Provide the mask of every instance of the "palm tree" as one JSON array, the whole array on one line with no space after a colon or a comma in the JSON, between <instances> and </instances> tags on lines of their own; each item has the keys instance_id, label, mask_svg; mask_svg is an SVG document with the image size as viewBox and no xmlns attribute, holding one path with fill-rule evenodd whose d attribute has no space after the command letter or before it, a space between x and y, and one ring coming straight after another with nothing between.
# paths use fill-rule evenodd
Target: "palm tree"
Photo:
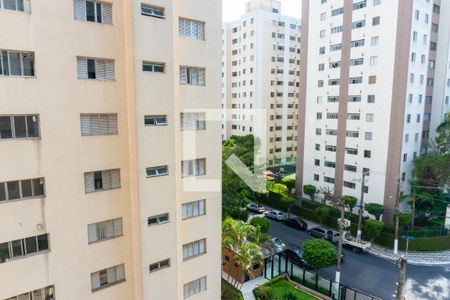
<instances>
[{"instance_id":1,"label":"palm tree","mask_svg":"<svg viewBox=\"0 0 450 300\"><path fill-rule=\"evenodd\" d=\"M222 226L222 245L235 252L236 252L245 245L248 236L251 236L256 228L240 220L235 220L229 217L223 221Z\"/></svg>"},{"instance_id":2,"label":"palm tree","mask_svg":"<svg viewBox=\"0 0 450 300\"><path fill-rule=\"evenodd\" d=\"M248 243L243 246L237 254L237 256L233 260L239 265L241 270L243 271L245 275L249 276L249 278L254 279L254 276L252 272L253 265L258 264L263 264L264 260L261 252L261 248L257 244L253 243Z\"/></svg>"}]
</instances>

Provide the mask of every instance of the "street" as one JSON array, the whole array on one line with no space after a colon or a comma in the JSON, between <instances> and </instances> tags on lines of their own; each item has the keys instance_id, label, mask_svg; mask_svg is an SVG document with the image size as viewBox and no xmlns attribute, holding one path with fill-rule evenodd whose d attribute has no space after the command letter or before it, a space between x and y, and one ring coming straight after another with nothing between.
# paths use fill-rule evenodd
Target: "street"
<instances>
[{"instance_id":1,"label":"street","mask_svg":"<svg viewBox=\"0 0 450 300\"><path fill-rule=\"evenodd\" d=\"M399 270L393 263L384 259L364 253L356 253L344 248L345 256L345 260L343 264L341 278L341 283L348 286L362 291L383 299L391 299L395 289L395 284L398 278ZM408 265L406 274L407 278L406 285L408 300L422 300L426 299L435 300L450 300L450 266L442 267L429 267ZM306 240L311 238L305 231L301 231L288 227L281 223L275 221L271 221L272 225L269 231L270 235L279 238L284 241L286 245L294 244L300 246ZM322 270L319 273L331 279L334 279L335 273L335 266Z\"/></svg>"}]
</instances>

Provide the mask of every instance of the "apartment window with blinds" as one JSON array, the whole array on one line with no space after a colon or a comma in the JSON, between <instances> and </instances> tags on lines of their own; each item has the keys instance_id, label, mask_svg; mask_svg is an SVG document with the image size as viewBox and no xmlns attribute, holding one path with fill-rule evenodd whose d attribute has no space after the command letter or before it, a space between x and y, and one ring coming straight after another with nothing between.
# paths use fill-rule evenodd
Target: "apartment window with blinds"
<instances>
[{"instance_id":1,"label":"apartment window with blinds","mask_svg":"<svg viewBox=\"0 0 450 300\"><path fill-rule=\"evenodd\" d=\"M81 57L77 57L77 74L79 80L84 80L88 79L93 80L115 80L115 71L114 60L108 59L100 59Z\"/></svg>"},{"instance_id":2,"label":"apartment window with blinds","mask_svg":"<svg viewBox=\"0 0 450 300\"><path fill-rule=\"evenodd\" d=\"M0 115L0 140L23 139L32 139L40 137L39 128L39 115Z\"/></svg>"},{"instance_id":3,"label":"apartment window with blinds","mask_svg":"<svg viewBox=\"0 0 450 300\"><path fill-rule=\"evenodd\" d=\"M197 241L196 241L183 245L183 260L185 260L193 258L201 255L206 253L206 239L202 239Z\"/></svg>"},{"instance_id":4,"label":"apartment window with blinds","mask_svg":"<svg viewBox=\"0 0 450 300\"><path fill-rule=\"evenodd\" d=\"M31 179L17 180L5 182L0 182L0 203L9 201L18 200L23 200L33 198L38 198L45 197L44 186L44 178L34 178L36 179Z\"/></svg>"},{"instance_id":5,"label":"apartment window with blinds","mask_svg":"<svg viewBox=\"0 0 450 300\"><path fill-rule=\"evenodd\" d=\"M199 293L205 290L206 290L206 276L200 278L184 284L184 297L185 299L189 297Z\"/></svg>"},{"instance_id":6,"label":"apartment window with blinds","mask_svg":"<svg viewBox=\"0 0 450 300\"><path fill-rule=\"evenodd\" d=\"M141 15L164 19L165 17L164 8L160 7L152 6L147 4L141 3Z\"/></svg>"},{"instance_id":7,"label":"apartment window with blinds","mask_svg":"<svg viewBox=\"0 0 450 300\"><path fill-rule=\"evenodd\" d=\"M181 130L183 131L200 130L206 130L205 113L181 113L180 119L181 126Z\"/></svg>"},{"instance_id":8,"label":"apartment window with blinds","mask_svg":"<svg viewBox=\"0 0 450 300\"><path fill-rule=\"evenodd\" d=\"M191 67L185 66L181 66L180 69L180 84L183 85L189 85L204 86L205 84L205 68Z\"/></svg>"},{"instance_id":9,"label":"apartment window with blinds","mask_svg":"<svg viewBox=\"0 0 450 300\"><path fill-rule=\"evenodd\" d=\"M195 39L200 40L204 40L205 38L205 23L200 21L192 20L184 18L179 18L179 34L181 37Z\"/></svg>"},{"instance_id":10,"label":"apartment window with blinds","mask_svg":"<svg viewBox=\"0 0 450 300\"><path fill-rule=\"evenodd\" d=\"M121 187L120 174L120 169L113 169L111 170L106 170L100 171L88 172L84 174L85 182L85 192L88 193L113 189L119 188Z\"/></svg>"},{"instance_id":11,"label":"apartment window with blinds","mask_svg":"<svg viewBox=\"0 0 450 300\"><path fill-rule=\"evenodd\" d=\"M35 57L34 52L30 52L10 50L0 50L0 76L8 76L27 77L31 77L35 76L35 68L34 70Z\"/></svg>"},{"instance_id":12,"label":"apartment window with blinds","mask_svg":"<svg viewBox=\"0 0 450 300\"><path fill-rule=\"evenodd\" d=\"M168 166L159 166L155 167L150 167L146 169L147 178L148 177L153 177L164 176L169 174L168 170Z\"/></svg>"},{"instance_id":13,"label":"apartment window with blinds","mask_svg":"<svg viewBox=\"0 0 450 300\"><path fill-rule=\"evenodd\" d=\"M81 135L84 136L113 135L118 134L118 125L117 114L80 114L81 130Z\"/></svg>"},{"instance_id":14,"label":"apartment window with blinds","mask_svg":"<svg viewBox=\"0 0 450 300\"><path fill-rule=\"evenodd\" d=\"M112 4L101 2L89 0L73 0L74 12L74 19L80 21L85 21L97 23L108 24L112 24Z\"/></svg>"},{"instance_id":15,"label":"apartment window with blinds","mask_svg":"<svg viewBox=\"0 0 450 300\"><path fill-rule=\"evenodd\" d=\"M204 159L200 159L188 160L182 161L182 177L198 176L205 175L206 173L206 159L202 158Z\"/></svg>"},{"instance_id":16,"label":"apartment window with blinds","mask_svg":"<svg viewBox=\"0 0 450 300\"><path fill-rule=\"evenodd\" d=\"M183 220L192 218L205 215L206 214L205 203L206 205L206 200L202 199L204 200L200 200L182 204L182 218Z\"/></svg>"},{"instance_id":17,"label":"apartment window with blinds","mask_svg":"<svg viewBox=\"0 0 450 300\"><path fill-rule=\"evenodd\" d=\"M170 267L170 259L166 259L155 263L150 264L149 267L149 272L152 273L168 267Z\"/></svg>"},{"instance_id":18,"label":"apartment window with blinds","mask_svg":"<svg viewBox=\"0 0 450 300\"><path fill-rule=\"evenodd\" d=\"M49 234L41 234L41 235L24 238L2 243L0 243L0 263L4 263L10 261L10 260L28 256L37 253L47 251L49 250Z\"/></svg>"},{"instance_id":19,"label":"apartment window with blinds","mask_svg":"<svg viewBox=\"0 0 450 300\"><path fill-rule=\"evenodd\" d=\"M152 115L148 116L145 116L144 118L144 122L145 126L164 126L168 125L167 118L167 116L165 115Z\"/></svg>"},{"instance_id":20,"label":"apartment window with blinds","mask_svg":"<svg viewBox=\"0 0 450 300\"><path fill-rule=\"evenodd\" d=\"M18 295L11 298L5 299L8 300L55 300L55 288L52 284L52 286L48 286L44 288L37 289L29 292Z\"/></svg>"},{"instance_id":21,"label":"apartment window with blinds","mask_svg":"<svg viewBox=\"0 0 450 300\"><path fill-rule=\"evenodd\" d=\"M15 11L30 12L30 1L28 0L0 0L0 8L11 10Z\"/></svg>"},{"instance_id":22,"label":"apartment window with blinds","mask_svg":"<svg viewBox=\"0 0 450 300\"><path fill-rule=\"evenodd\" d=\"M115 237L119 237L123 235L123 226L122 217L117 219L109 220L91 224L88 225L88 242L93 243L99 241L115 238Z\"/></svg>"},{"instance_id":23,"label":"apartment window with blinds","mask_svg":"<svg viewBox=\"0 0 450 300\"><path fill-rule=\"evenodd\" d=\"M170 221L168 212L164 214L148 217L148 226L159 225L167 223L171 222Z\"/></svg>"},{"instance_id":24,"label":"apartment window with blinds","mask_svg":"<svg viewBox=\"0 0 450 300\"><path fill-rule=\"evenodd\" d=\"M143 64L143 69L141 69L145 72L162 73L164 73L165 69L165 64L163 63L152 62L148 62L144 61Z\"/></svg>"},{"instance_id":25,"label":"apartment window with blinds","mask_svg":"<svg viewBox=\"0 0 450 300\"><path fill-rule=\"evenodd\" d=\"M91 288L92 292L120 283L125 281L125 275L124 264L114 266L106 269L100 270L91 274Z\"/></svg>"}]
</instances>

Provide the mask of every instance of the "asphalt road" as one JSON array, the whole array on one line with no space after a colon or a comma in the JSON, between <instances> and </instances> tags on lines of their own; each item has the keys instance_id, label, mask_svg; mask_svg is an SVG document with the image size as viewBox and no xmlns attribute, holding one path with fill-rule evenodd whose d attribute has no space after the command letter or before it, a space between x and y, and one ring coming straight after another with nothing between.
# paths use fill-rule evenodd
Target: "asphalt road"
<instances>
[{"instance_id":1,"label":"asphalt road","mask_svg":"<svg viewBox=\"0 0 450 300\"><path fill-rule=\"evenodd\" d=\"M395 284L398 279L399 270L394 263L378 257L365 253L354 253L350 250L344 248L345 256L345 260L342 267L341 279L341 283L383 299L391 299L396 286ZM406 286L408 300L450 300L450 266L434 267L427 267L408 265ZM293 244L300 246L306 240L311 238L306 232L297 230L286 226L280 222L271 221L272 225L269 232L271 236L275 236L284 241L286 245ZM331 279L334 279L335 273L335 267L331 267L320 271L321 274Z\"/></svg>"}]
</instances>

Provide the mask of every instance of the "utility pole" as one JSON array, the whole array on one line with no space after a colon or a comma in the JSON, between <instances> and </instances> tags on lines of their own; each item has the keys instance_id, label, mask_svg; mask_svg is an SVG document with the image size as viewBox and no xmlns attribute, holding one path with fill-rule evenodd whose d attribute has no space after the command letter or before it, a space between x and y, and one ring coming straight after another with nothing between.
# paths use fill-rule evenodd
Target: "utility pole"
<instances>
[{"instance_id":1,"label":"utility pole","mask_svg":"<svg viewBox=\"0 0 450 300\"><path fill-rule=\"evenodd\" d=\"M397 188L397 193L395 201L395 230L394 249L394 253L397 254L398 254L398 249L399 229L399 215L400 189L400 179L398 176L396 179L398 183Z\"/></svg>"},{"instance_id":2,"label":"utility pole","mask_svg":"<svg viewBox=\"0 0 450 300\"><path fill-rule=\"evenodd\" d=\"M405 279L406 271L407 259L405 256L401 256L399 260L400 270L398 283L397 281L397 290L395 295L395 299L398 300L404 300L406 299L405 288Z\"/></svg>"},{"instance_id":3,"label":"utility pole","mask_svg":"<svg viewBox=\"0 0 450 300\"><path fill-rule=\"evenodd\" d=\"M362 226L363 209L364 205L364 195L365 179L366 175L368 175L363 168L362 175L361 192L359 210L358 223L357 236L357 240L361 242Z\"/></svg>"},{"instance_id":4,"label":"utility pole","mask_svg":"<svg viewBox=\"0 0 450 300\"><path fill-rule=\"evenodd\" d=\"M344 232L345 220L345 203L342 199L338 199L338 204L340 211L341 216L339 220L339 239L338 243L337 260L336 270L335 281L337 288L339 288L341 269L342 267L341 259L342 255L343 241Z\"/></svg>"}]
</instances>

